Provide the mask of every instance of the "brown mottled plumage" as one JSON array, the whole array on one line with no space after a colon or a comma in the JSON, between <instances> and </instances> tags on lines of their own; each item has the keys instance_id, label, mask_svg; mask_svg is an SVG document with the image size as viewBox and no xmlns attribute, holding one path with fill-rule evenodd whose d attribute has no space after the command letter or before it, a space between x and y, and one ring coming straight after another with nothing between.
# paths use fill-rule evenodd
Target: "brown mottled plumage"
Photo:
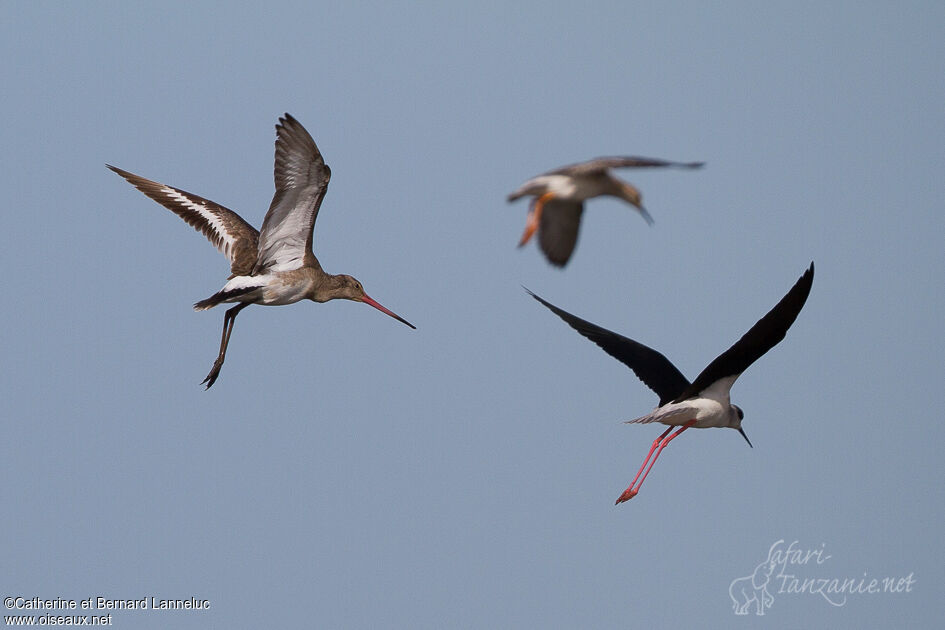
<instances>
[{"instance_id":1,"label":"brown mottled plumage","mask_svg":"<svg viewBox=\"0 0 945 630\"><path fill-rule=\"evenodd\" d=\"M225 302L239 303L226 311L219 353L209 374L203 382L208 389L213 385L221 369L236 315L249 304L274 305L290 304L306 298L320 303L339 298L367 303L410 327L415 327L368 296L359 282L351 276L329 274L323 271L312 250L314 224L328 185L331 173L312 138L300 123L287 113L276 126L274 178L276 191L259 232L233 211L194 194L146 179L110 165L105 165L124 178L147 196L169 209L207 237L230 261L231 273L226 284L218 293L194 304L195 310L204 310Z\"/></svg>"}]
</instances>

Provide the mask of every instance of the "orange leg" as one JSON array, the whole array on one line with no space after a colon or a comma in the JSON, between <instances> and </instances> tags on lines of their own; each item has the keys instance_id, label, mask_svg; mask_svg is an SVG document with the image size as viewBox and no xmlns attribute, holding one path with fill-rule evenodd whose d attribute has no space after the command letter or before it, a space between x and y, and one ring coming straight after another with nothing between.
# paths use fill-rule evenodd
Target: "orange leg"
<instances>
[{"instance_id":1,"label":"orange leg","mask_svg":"<svg viewBox=\"0 0 945 630\"><path fill-rule=\"evenodd\" d=\"M538 228L544 204L555 196L552 192L548 192L537 198L531 207L528 215L525 230L517 247L522 247L527 243Z\"/></svg>"},{"instance_id":2,"label":"orange leg","mask_svg":"<svg viewBox=\"0 0 945 630\"><path fill-rule=\"evenodd\" d=\"M672 427L668 429L655 440L648 454L636 476L629 486L616 501L615 504L619 504L632 498L636 495L662 451L671 441L696 423L695 419L686 422L678 431L666 438ZM648 461L650 461L649 466L637 485L637 479L646 466ZM653 453L655 448L656 450L651 462L650 457Z\"/></svg>"}]
</instances>

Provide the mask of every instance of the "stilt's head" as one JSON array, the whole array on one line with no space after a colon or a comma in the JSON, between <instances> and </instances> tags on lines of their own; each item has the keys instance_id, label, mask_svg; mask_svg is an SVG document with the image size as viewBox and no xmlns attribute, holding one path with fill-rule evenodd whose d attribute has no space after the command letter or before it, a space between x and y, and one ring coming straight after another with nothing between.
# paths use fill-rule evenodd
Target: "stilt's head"
<instances>
[{"instance_id":1,"label":"stilt's head","mask_svg":"<svg viewBox=\"0 0 945 630\"><path fill-rule=\"evenodd\" d=\"M326 301L339 298L365 303L375 308L414 329L417 328L398 315L383 306L366 294L360 282L351 276L343 274L331 277L331 286L327 289L314 292L319 297L311 298L317 301Z\"/></svg>"},{"instance_id":2,"label":"stilt's head","mask_svg":"<svg viewBox=\"0 0 945 630\"><path fill-rule=\"evenodd\" d=\"M654 220L642 204L642 194L637 188L628 183L617 178L613 177L614 191L612 195L624 200L636 208L649 225L653 224Z\"/></svg>"},{"instance_id":3,"label":"stilt's head","mask_svg":"<svg viewBox=\"0 0 945 630\"><path fill-rule=\"evenodd\" d=\"M744 414L742 409L736 405L730 405L730 427L736 429L743 437L750 447L754 448L741 426L741 423L744 417Z\"/></svg>"}]
</instances>

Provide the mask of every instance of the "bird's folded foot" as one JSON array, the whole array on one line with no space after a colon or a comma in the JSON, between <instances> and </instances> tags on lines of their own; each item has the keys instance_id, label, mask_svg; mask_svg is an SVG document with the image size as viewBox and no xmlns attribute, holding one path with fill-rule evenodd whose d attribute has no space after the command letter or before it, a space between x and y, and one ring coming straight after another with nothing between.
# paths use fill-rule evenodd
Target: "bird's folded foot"
<instances>
[{"instance_id":1,"label":"bird's folded foot","mask_svg":"<svg viewBox=\"0 0 945 630\"><path fill-rule=\"evenodd\" d=\"M527 243L538 228L540 221L543 209L545 203L553 198L554 194L549 192L542 195L533 201L528 214L525 230L517 247L522 247Z\"/></svg>"},{"instance_id":2,"label":"bird's folded foot","mask_svg":"<svg viewBox=\"0 0 945 630\"><path fill-rule=\"evenodd\" d=\"M638 491L631 488L627 488L616 501L615 506L630 499L637 495Z\"/></svg>"},{"instance_id":3,"label":"bird's folded foot","mask_svg":"<svg viewBox=\"0 0 945 630\"><path fill-rule=\"evenodd\" d=\"M518 247L522 247L527 243L538 228L538 219L535 212L531 211L528 215L524 232L518 244Z\"/></svg>"},{"instance_id":4,"label":"bird's folded foot","mask_svg":"<svg viewBox=\"0 0 945 630\"><path fill-rule=\"evenodd\" d=\"M201 385L206 385L206 389L208 389L214 384L217 379L219 374L222 367L223 361L220 357L214 363L212 368L206 378L202 381Z\"/></svg>"}]
</instances>

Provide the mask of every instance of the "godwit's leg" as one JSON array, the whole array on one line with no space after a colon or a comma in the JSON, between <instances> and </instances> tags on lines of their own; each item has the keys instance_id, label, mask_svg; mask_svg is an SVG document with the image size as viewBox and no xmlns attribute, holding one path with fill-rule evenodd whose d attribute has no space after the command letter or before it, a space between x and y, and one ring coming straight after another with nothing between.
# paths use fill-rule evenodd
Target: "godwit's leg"
<instances>
[{"instance_id":1,"label":"godwit's leg","mask_svg":"<svg viewBox=\"0 0 945 630\"><path fill-rule=\"evenodd\" d=\"M226 351L232 331L236 315L244 308L251 304L251 302L243 302L227 310L225 314L220 349L217 357L210 372L201 384L205 384L207 390L215 383L224 362Z\"/></svg>"},{"instance_id":2,"label":"godwit's leg","mask_svg":"<svg viewBox=\"0 0 945 630\"><path fill-rule=\"evenodd\" d=\"M616 501L615 505L631 499L636 495L662 451L671 441L696 423L695 419L687 422L669 437L665 437L673 427L668 428L654 443L650 450L650 454L646 455L648 461L654 449L659 443L659 447L656 452L638 485L636 476L629 486ZM647 465L646 459L641 467L640 472ZM641 474L638 470L637 477ZM636 483L636 488L633 487Z\"/></svg>"},{"instance_id":3,"label":"godwit's leg","mask_svg":"<svg viewBox=\"0 0 945 630\"><path fill-rule=\"evenodd\" d=\"M549 192L542 195L535 200L531 207L528 215L525 230L517 247L523 247L530 239L538 227L544 204L555 196L553 193Z\"/></svg>"}]
</instances>

